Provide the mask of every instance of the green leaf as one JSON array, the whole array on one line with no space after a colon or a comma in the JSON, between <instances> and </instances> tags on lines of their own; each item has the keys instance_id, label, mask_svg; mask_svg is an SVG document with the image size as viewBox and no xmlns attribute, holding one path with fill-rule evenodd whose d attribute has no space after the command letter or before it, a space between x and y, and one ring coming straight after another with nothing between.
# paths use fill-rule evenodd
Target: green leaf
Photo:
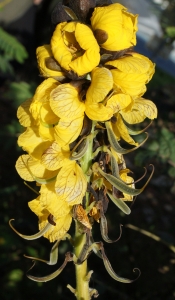
<instances>
[{"instance_id":1,"label":"green leaf","mask_svg":"<svg viewBox=\"0 0 175 300\"><path fill-rule=\"evenodd\" d=\"M170 26L165 29L165 30L167 34L170 38L175 38L175 26Z\"/></svg>"},{"instance_id":2,"label":"green leaf","mask_svg":"<svg viewBox=\"0 0 175 300\"><path fill-rule=\"evenodd\" d=\"M23 63L24 61L28 56L28 54L24 46L14 37L8 33L1 27L0 28L0 50L3 51L3 55L5 59L11 60L15 60L20 63Z\"/></svg>"},{"instance_id":3,"label":"green leaf","mask_svg":"<svg viewBox=\"0 0 175 300\"><path fill-rule=\"evenodd\" d=\"M30 84L26 82L22 81L20 82L12 82L9 86L8 91L5 95L5 97L11 100L13 100L13 102L15 105L15 107L18 107L23 102L27 99L32 98L35 90L36 86L34 83L30 83Z\"/></svg>"}]
</instances>

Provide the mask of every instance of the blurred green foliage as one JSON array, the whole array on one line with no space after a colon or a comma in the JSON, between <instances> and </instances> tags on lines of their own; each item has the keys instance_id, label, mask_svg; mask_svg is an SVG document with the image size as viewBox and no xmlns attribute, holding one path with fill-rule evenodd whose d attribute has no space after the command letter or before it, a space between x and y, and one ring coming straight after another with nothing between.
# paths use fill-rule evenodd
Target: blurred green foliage
<instances>
[{"instance_id":1,"label":"blurred green foliage","mask_svg":"<svg viewBox=\"0 0 175 300\"><path fill-rule=\"evenodd\" d=\"M25 48L15 37L8 33L1 27L0 28L0 71L3 73L7 73L14 74L14 70L10 62L14 60L21 64L25 61L24 60L28 57L28 54Z\"/></svg>"}]
</instances>

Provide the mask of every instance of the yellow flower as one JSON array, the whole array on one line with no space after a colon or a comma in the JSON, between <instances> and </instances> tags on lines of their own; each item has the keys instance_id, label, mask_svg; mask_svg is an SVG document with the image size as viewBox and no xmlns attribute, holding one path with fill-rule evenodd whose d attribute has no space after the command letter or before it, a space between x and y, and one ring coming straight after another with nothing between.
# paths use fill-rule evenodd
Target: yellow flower
<instances>
[{"instance_id":1,"label":"yellow flower","mask_svg":"<svg viewBox=\"0 0 175 300\"><path fill-rule=\"evenodd\" d=\"M71 143L76 140L80 133L83 125L85 105L84 103L80 101L79 90L73 83L67 83L59 86L52 91L50 95L50 105L53 111L59 118L59 122L54 128L56 133L55 138L59 145L64 146Z\"/></svg>"},{"instance_id":2,"label":"yellow flower","mask_svg":"<svg viewBox=\"0 0 175 300\"><path fill-rule=\"evenodd\" d=\"M70 151L62 151L64 150L55 142L43 153L41 162L43 163L48 170L53 170L59 169L59 171L56 179L55 186L56 194L66 200L70 206L82 203L82 200L85 194L87 187L87 181L85 176L80 166L76 162L69 159Z\"/></svg>"},{"instance_id":3,"label":"yellow flower","mask_svg":"<svg viewBox=\"0 0 175 300\"><path fill-rule=\"evenodd\" d=\"M138 15L134 15L127 12L127 8L122 5L117 3L106 6L95 8L93 14L91 18L91 23L94 34L98 42L101 47L107 50L113 51L117 51L125 49L136 45L137 18Z\"/></svg>"},{"instance_id":4,"label":"yellow flower","mask_svg":"<svg viewBox=\"0 0 175 300\"><path fill-rule=\"evenodd\" d=\"M21 178L22 178L27 181L37 181L40 183L44 183L47 181L56 179L56 174L57 176L58 171L54 171L48 170L46 168L39 160L35 159L29 155L28 154L24 154L19 157L16 163L16 169Z\"/></svg>"},{"instance_id":5,"label":"yellow flower","mask_svg":"<svg viewBox=\"0 0 175 300\"><path fill-rule=\"evenodd\" d=\"M48 222L48 218L50 214L53 215L54 219L55 226L52 226L44 235L45 238L49 239L50 242L54 242L57 240L61 240L69 229L72 221L72 217L70 213L70 208L66 206L67 204L63 201L60 199L52 198L50 202L51 202L50 205L43 205L42 200L43 194L36 199L29 202L28 204L31 210L38 216L39 220L39 228L40 230L44 228L47 224Z\"/></svg>"},{"instance_id":6,"label":"yellow flower","mask_svg":"<svg viewBox=\"0 0 175 300\"><path fill-rule=\"evenodd\" d=\"M81 203L86 191L87 187L87 181L85 176L80 166L76 162L69 159L70 155L69 147L62 148L54 141L46 150L42 143L38 143L38 151L40 154L40 158L36 159L29 155L23 155L19 157L16 163L16 167L17 171L21 177L25 180L30 181L36 181L42 184L49 183L50 181L54 181L55 193L67 202L70 206Z\"/></svg>"},{"instance_id":7,"label":"yellow flower","mask_svg":"<svg viewBox=\"0 0 175 300\"><path fill-rule=\"evenodd\" d=\"M109 108L111 107L106 107L105 103L103 102L105 101L107 96L112 89L113 85L113 80L111 72L106 68L102 68L96 67L91 73L91 82L90 86L87 91L85 104L86 106L85 111L88 117L92 120L105 121L111 118L113 114L113 109Z\"/></svg>"},{"instance_id":8,"label":"yellow flower","mask_svg":"<svg viewBox=\"0 0 175 300\"><path fill-rule=\"evenodd\" d=\"M59 65L55 60L52 53L50 45L44 45L37 48L36 53L38 64L39 69L42 76L43 75L45 77L51 77L60 81L61 81L65 78L65 74L61 69Z\"/></svg>"},{"instance_id":9,"label":"yellow flower","mask_svg":"<svg viewBox=\"0 0 175 300\"><path fill-rule=\"evenodd\" d=\"M110 99L107 104L108 105L112 107L113 105L114 109L114 113L115 121L111 122L111 126L116 136L117 140L120 140L120 138L124 139L129 144L137 146L138 145L130 135L127 127L123 120L123 119L129 124L137 124L142 122L147 118L151 119L152 120L157 117L157 109L155 105L152 101L143 98L139 98L133 99L129 95L121 94L117 94L116 97L118 100L115 104L114 100L113 103ZM117 107L117 109L114 108Z\"/></svg>"},{"instance_id":10,"label":"yellow flower","mask_svg":"<svg viewBox=\"0 0 175 300\"><path fill-rule=\"evenodd\" d=\"M58 24L55 30L51 39L51 47L53 55L56 60L60 65L64 69L68 71L72 71L80 76L81 76L91 71L98 65L100 60L99 47L93 34L93 33L89 27L83 24L76 22L72 22L68 23L65 22Z\"/></svg>"},{"instance_id":11,"label":"yellow flower","mask_svg":"<svg viewBox=\"0 0 175 300\"><path fill-rule=\"evenodd\" d=\"M130 171L129 169L122 169L120 172L120 176L123 181L130 187L135 188L134 179L131 177L127 175ZM133 196L125 193L123 193L123 196L125 197L120 198L124 201L131 201L133 200Z\"/></svg>"},{"instance_id":12,"label":"yellow flower","mask_svg":"<svg viewBox=\"0 0 175 300\"><path fill-rule=\"evenodd\" d=\"M146 89L145 83L146 85L151 79L155 71L155 65L146 57L140 54L136 53L132 53L128 56L126 56L113 61L109 61L104 65L109 66L114 68L110 69L111 72L113 77L114 83L115 88L120 92L127 94L131 96L136 97L142 96L145 93Z\"/></svg>"}]
</instances>

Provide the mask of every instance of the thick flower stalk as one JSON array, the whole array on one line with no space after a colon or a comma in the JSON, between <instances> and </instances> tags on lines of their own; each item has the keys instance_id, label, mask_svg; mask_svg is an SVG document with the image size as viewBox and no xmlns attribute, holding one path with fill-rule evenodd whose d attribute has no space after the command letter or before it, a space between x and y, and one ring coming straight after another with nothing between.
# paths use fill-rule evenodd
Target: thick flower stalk
<instances>
[{"instance_id":1,"label":"thick flower stalk","mask_svg":"<svg viewBox=\"0 0 175 300\"><path fill-rule=\"evenodd\" d=\"M48 264L55 264L58 259L58 247L60 241L68 238L73 249L65 255L65 260L59 269L52 274L43 277L27 276L33 281L48 281L58 276L69 261L74 261L76 272L76 289L68 286L78 299L88 300L98 296L98 291L89 288L89 283L92 272L87 273L87 259L92 251L101 258L107 271L113 279L125 283L129 283L133 280L120 277L115 273L105 253L102 241L93 241L93 226L95 222L99 223L102 239L109 244L115 242L108 237L108 229L106 215L108 206L111 201L126 214L130 214L131 210L126 202L131 202L133 198L142 192L152 177L153 169L147 181L142 188L137 189L133 178L129 175L130 171L126 165L124 156L128 153L137 149L148 139L148 133L144 135L143 141L139 144L134 137L144 133L144 129L135 131L132 125L141 123L146 119L152 120L157 117L157 110L155 104L150 100L142 98L146 90L146 85L151 79L155 69L154 64L146 57L135 52L133 46L136 45L137 15L130 14L125 7L119 4L110 4L103 6L95 7L95 1L75 1L69 2L70 8L59 3L53 12L52 19L55 29L51 38L50 44L38 47L36 51L38 65L41 75L46 79L38 86L32 99L28 99L18 108L17 115L20 123L24 128L24 132L19 135L18 144L26 153L20 156L16 163L17 172L25 181L36 182L39 189L36 198L29 202L29 207L39 218L39 232L30 237L16 231L10 221L10 225L17 234L26 239L35 239L42 236L55 243L51 250L50 260L44 262ZM75 222L75 236L70 236L68 231ZM27 257L32 259L42 261L42 259Z\"/></svg>"}]
</instances>

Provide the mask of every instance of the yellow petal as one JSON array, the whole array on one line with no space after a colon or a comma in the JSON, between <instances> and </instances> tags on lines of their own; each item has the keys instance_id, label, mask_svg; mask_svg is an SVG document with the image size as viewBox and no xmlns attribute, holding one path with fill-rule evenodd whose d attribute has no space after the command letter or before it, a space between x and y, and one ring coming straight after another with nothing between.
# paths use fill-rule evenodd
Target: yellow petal
<instances>
[{"instance_id":1,"label":"yellow petal","mask_svg":"<svg viewBox=\"0 0 175 300\"><path fill-rule=\"evenodd\" d=\"M59 197L55 194L51 201L50 202L48 206L48 209L50 213L54 216L55 219L60 218L67 215L67 214L71 212L69 211L72 209L64 199L61 198L63 197Z\"/></svg>"},{"instance_id":2,"label":"yellow petal","mask_svg":"<svg viewBox=\"0 0 175 300\"><path fill-rule=\"evenodd\" d=\"M91 23L95 36L98 30L101 30L105 32L105 41L99 41L100 46L106 50L117 51L125 49L137 44L136 43L137 20L137 16L127 12L127 8L122 5L117 3L102 7L97 7L95 8L91 18ZM97 38L98 41L98 35Z\"/></svg>"},{"instance_id":3,"label":"yellow petal","mask_svg":"<svg viewBox=\"0 0 175 300\"><path fill-rule=\"evenodd\" d=\"M96 103L104 101L105 98L112 88L113 86L113 78L111 72L106 68L95 68L91 73L91 82L90 86L87 91L86 96L86 102L89 106L90 103Z\"/></svg>"},{"instance_id":4,"label":"yellow petal","mask_svg":"<svg viewBox=\"0 0 175 300\"><path fill-rule=\"evenodd\" d=\"M49 141L44 141L34 129L35 128L28 127L25 132L20 135L18 139L18 144L23 150L27 152L32 156L37 159L40 159L43 152L50 146L51 142Z\"/></svg>"},{"instance_id":5,"label":"yellow petal","mask_svg":"<svg viewBox=\"0 0 175 300\"><path fill-rule=\"evenodd\" d=\"M61 196L66 199L69 205L73 205L82 203L82 200L85 194L87 187L87 182L82 170L78 164L74 161L70 161L67 165L63 166L59 173L58 174L55 186L56 192L59 196Z\"/></svg>"},{"instance_id":6,"label":"yellow petal","mask_svg":"<svg viewBox=\"0 0 175 300\"><path fill-rule=\"evenodd\" d=\"M60 168L64 165L65 161L69 159L70 153L71 152L66 152L60 147L56 141L50 146L50 147L46 149L42 156L42 160L41 160L43 164L44 164L47 169L52 170L56 170Z\"/></svg>"},{"instance_id":7,"label":"yellow petal","mask_svg":"<svg viewBox=\"0 0 175 300\"><path fill-rule=\"evenodd\" d=\"M151 101L143 98L137 98L139 99L135 99L135 102L133 106L133 110L138 110L138 112L143 112L147 118L152 119L157 118L157 108L155 104Z\"/></svg>"},{"instance_id":8,"label":"yellow petal","mask_svg":"<svg viewBox=\"0 0 175 300\"><path fill-rule=\"evenodd\" d=\"M42 179L49 179L53 177L58 173L56 172L50 171L45 168L39 161L34 159L28 155L21 155L18 159L16 163L16 169L21 178L22 178L27 181L35 181L35 177Z\"/></svg>"},{"instance_id":9,"label":"yellow petal","mask_svg":"<svg viewBox=\"0 0 175 300\"><path fill-rule=\"evenodd\" d=\"M89 27L83 24L76 22L70 22L68 23L64 22L57 25L51 40L51 46L54 57L63 68L68 71L72 70L80 76L85 74L93 70L98 64L100 60L99 47L94 37L93 33Z\"/></svg>"},{"instance_id":10,"label":"yellow petal","mask_svg":"<svg viewBox=\"0 0 175 300\"><path fill-rule=\"evenodd\" d=\"M52 70L54 69L50 68L48 62L47 64L48 58L53 58L53 56L50 45L44 45L42 46L41 46L36 49L36 53L38 64L40 71L41 75L42 75L45 77L51 77L58 80L63 80L65 77L65 73L60 70ZM56 67L59 69L59 66ZM56 65L56 62L55 63Z\"/></svg>"},{"instance_id":11,"label":"yellow petal","mask_svg":"<svg viewBox=\"0 0 175 300\"><path fill-rule=\"evenodd\" d=\"M57 195L55 189L55 181L50 182L50 183L42 185L40 191L41 196L39 198L42 207L47 207L48 211L56 218L58 218L66 215L70 212L70 208L68 204L62 197Z\"/></svg>"},{"instance_id":12,"label":"yellow petal","mask_svg":"<svg viewBox=\"0 0 175 300\"><path fill-rule=\"evenodd\" d=\"M124 169L120 171L120 176L122 180L126 183L127 183L127 185L133 188L135 188L134 179L126 174L130 172L130 170L128 169ZM122 199L124 201L133 201L133 196L125 193L123 193L124 197L120 199Z\"/></svg>"},{"instance_id":13,"label":"yellow petal","mask_svg":"<svg viewBox=\"0 0 175 300\"><path fill-rule=\"evenodd\" d=\"M157 109L155 105L152 101L144 99L145 98L139 98L134 100L134 103L131 110L127 112L123 111L121 113L122 116L127 123L131 124L135 124L143 122L146 117L150 118L148 119L153 119L157 117Z\"/></svg>"},{"instance_id":14,"label":"yellow petal","mask_svg":"<svg viewBox=\"0 0 175 300\"><path fill-rule=\"evenodd\" d=\"M44 215L48 214L48 212L46 208L41 204L40 199L40 195L38 198L33 200L29 202L28 203L29 208L39 217L43 217Z\"/></svg>"},{"instance_id":15,"label":"yellow petal","mask_svg":"<svg viewBox=\"0 0 175 300\"><path fill-rule=\"evenodd\" d=\"M100 59L100 52L99 54L100 49L94 37L93 33L89 27L83 24L79 23L76 24L75 36L77 41L82 49L85 50L84 54L76 59L71 61L70 66L71 69L80 76L92 71L99 63Z\"/></svg>"},{"instance_id":16,"label":"yellow petal","mask_svg":"<svg viewBox=\"0 0 175 300\"><path fill-rule=\"evenodd\" d=\"M136 145L136 146L139 144L135 142L131 137L128 132L127 128L122 120L121 116L118 113L117 121L114 125L113 123L112 126L114 129L116 126L119 133L122 138L123 139L128 143L132 145Z\"/></svg>"},{"instance_id":17,"label":"yellow petal","mask_svg":"<svg viewBox=\"0 0 175 300\"><path fill-rule=\"evenodd\" d=\"M108 101L106 107L110 107L113 111L113 114L117 113L117 112L122 110L129 106L132 102L132 100L131 96L124 94L115 94L117 95L113 95Z\"/></svg>"},{"instance_id":18,"label":"yellow petal","mask_svg":"<svg viewBox=\"0 0 175 300\"><path fill-rule=\"evenodd\" d=\"M112 72L114 82L114 86L115 86L124 93L128 94L132 96L139 96L143 95L146 90L146 88L145 84L149 82L153 75L155 70L155 66L147 57L138 54L132 53L132 55L126 57L120 58L117 60L107 62L106 65L109 65L114 67L117 69L111 69L111 74Z\"/></svg>"},{"instance_id":19,"label":"yellow petal","mask_svg":"<svg viewBox=\"0 0 175 300\"><path fill-rule=\"evenodd\" d=\"M33 100L30 107L30 111L35 120L40 118L40 111L43 105L44 104L49 103L51 91L59 85L61 84L56 80L52 78L48 78L41 83L36 90ZM53 113L50 108L50 113L53 114Z\"/></svg>"},{"instance_id":20,"label":"yellow petal","mask_svg":"<svg viewBox=\"0 0 175 300\"><path fill-rule=\"evenodd\" d=\"M55 30L51 39L51 46L52 52L54 57L62 67L66 70L70 70L69 63L71 62L72 58L71 52L69 50L66 44L65 42L64 44L63 34L65 30L66 22L64 22L57 25Z\"/></svg>"},{"instance_id":21,"label":"yellow petal","mask_svg":"<svg viewBox=\"0 0 175 300\"><path fill-rule=\"evenodd\" d=\"M71 143L76 140L80 133L82 129L83 124L84 116L71 120L65 119L61 119L58 124L54 127L55 129L55 139L60 146L63 147Z\"/></svg>"},{"instance_id":22,"label":"yellow petal","mask_svg":"<svg viewBox=\"0 0 175 300\"><path fill-rule=\"evenodd\" d=\"M84 115L85 106L83 102L80 101L80 99L78 91L72 84L66 83L68 84L63 84L54 89L51 93L50 98L50 104L52 109L56 115L60 118L62 118L75 119Z\"/></svg>"},{"instance_id":23,"label":"yellow petal","mask_svg":"<svg viewBox=\"0 0 175 300\"><path fill-rule=\"evenodd\" d=\"M27 100L20 105L17 111L17 116L21 125L25 127L31 126L33 119L29 110L32 100L33 99L29 99Z\"/></svg>"},{"instance_id":24,"label":"yellow petal","mask_svg":"<svg viewBox=\"0 0 175 300\"><path fill-rule=\"evenodd\" d=\"M70 214L67 214L66 216L56 219L56 226L52 226L44 235L45 238L49 239L50 242L54 242L63 238L66 233L69 229L72 221L72 218ZM41 217L40 219L39 217L39 228L40 230L45 227L48 222L46 219Z\"/></svg>"},{"instance_id":25,"label":"yellow petal","mask_svg":"<svg viewBox=\"0 0 175 300\"><path fill-rule=\"evenodd\" d=\"M105 106L101 103L91 103L93 104L86 103L86 111L85 109L86 115L90 118L88 119L99 121L106 121L110 119L113 115L113 109L111 107L107 107Z\"/></svg>"}]
</instances>

